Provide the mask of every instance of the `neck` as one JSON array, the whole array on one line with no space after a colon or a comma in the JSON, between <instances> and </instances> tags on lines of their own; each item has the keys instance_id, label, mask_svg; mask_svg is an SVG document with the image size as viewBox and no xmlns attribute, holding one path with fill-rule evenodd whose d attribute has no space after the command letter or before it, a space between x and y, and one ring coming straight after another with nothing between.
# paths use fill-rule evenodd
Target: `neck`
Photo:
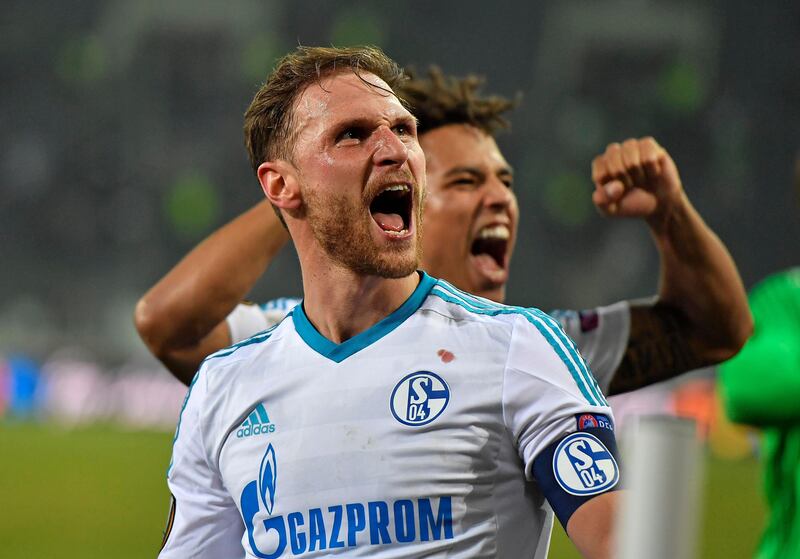
<instances>
[{"instance_id":1,"label":"neck","mask_svg":"<svg viewBox=\"0 0 800 559\"><path fill-rule=\"evenodd\" d=\"M347 269L335 265L326 269L310 270L303 270L304 308L307 317L321 335L335 343L340 343L366 330L386 317L402 305L411 295L419 283L419 277L417 273L398 279L389 279L376 276L368 276L357 274Z\"/></svg>"}]
</instances>

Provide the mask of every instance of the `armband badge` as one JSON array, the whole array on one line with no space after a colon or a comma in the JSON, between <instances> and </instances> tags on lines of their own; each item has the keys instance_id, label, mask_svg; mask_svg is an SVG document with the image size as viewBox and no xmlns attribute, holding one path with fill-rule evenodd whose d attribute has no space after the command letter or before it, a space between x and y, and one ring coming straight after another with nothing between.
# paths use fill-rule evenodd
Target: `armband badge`
<instances>
[{"instance_id":1,"label":"armband badge","mask_svg":"<svg viewBox=\"0 0 800 559\"><path fill-rule=\"evenodd\" d=\"M619 480L619 467L612 454L598 437L586 432L576 432L569 435L561 441L557 447L553 456L553 472L558 483L567 493L578 496L585 496L599 494L613 487Z\"/></svg>"}]
</instances>

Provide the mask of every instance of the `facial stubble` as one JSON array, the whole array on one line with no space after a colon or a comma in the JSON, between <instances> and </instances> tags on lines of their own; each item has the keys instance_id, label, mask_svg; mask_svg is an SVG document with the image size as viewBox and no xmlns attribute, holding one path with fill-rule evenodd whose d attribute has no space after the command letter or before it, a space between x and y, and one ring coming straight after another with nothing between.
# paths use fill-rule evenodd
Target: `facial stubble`
<instances>
[{"instance_id":1,"label":"facial stubble","mask_svg":"<svg viewBox=\"0 0 800 559\"><path fill-rule=\"evenodd\" d=\"M304 189L304 195L307 219L315 237L329 257L335 262L360 275L372 275L389 279L395 279L408 276L418 269L421 256L421 235L422 231L421 212L424 194L420 195L417 203L414 208L415 231L412 250L404 243L388 243L380 247L371 235L372 218L366 210L373 196L366 193L357 207L345 195L335 193L324 196L313 189ZM420 190L415 189L415 194Z\"/></svg>"}]
</instances>

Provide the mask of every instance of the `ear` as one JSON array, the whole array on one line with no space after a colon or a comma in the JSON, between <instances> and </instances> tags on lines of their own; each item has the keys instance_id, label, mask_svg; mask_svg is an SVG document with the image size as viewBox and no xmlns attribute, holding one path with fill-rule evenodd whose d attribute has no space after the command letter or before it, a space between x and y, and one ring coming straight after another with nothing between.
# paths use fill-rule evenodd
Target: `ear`
<instances>
[{"instance_id":1,"label":"ear","mask_svg":"<svg viewBox=\"0 0 800 559\"><path fill-rule=\"evenodd\" d=\"M290 210L299 208L302 202L299 185L295 169L289 162L282 160L263 162L257 169L257 175L263 191L270 203L281 209Z\"/></svg>"}]
</instances>

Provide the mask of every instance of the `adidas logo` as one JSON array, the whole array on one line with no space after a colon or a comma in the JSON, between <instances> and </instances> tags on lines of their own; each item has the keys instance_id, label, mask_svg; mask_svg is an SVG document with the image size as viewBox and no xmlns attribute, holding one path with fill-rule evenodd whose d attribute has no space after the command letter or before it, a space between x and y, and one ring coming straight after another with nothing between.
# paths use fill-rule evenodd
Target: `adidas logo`
<instances>
[{"instance_id":1,"label":"adidas logo","mask_svg":"<svg viewBox=\"0 0 800 559\"><path fill-rule=\"evenodd\" d=\"M275 424L271 423L263 403L259 403L256 407L244 421L236 433L237 438L245 438L251 436L272 433L275 431Z\"/></svg>"}]
</instances>

